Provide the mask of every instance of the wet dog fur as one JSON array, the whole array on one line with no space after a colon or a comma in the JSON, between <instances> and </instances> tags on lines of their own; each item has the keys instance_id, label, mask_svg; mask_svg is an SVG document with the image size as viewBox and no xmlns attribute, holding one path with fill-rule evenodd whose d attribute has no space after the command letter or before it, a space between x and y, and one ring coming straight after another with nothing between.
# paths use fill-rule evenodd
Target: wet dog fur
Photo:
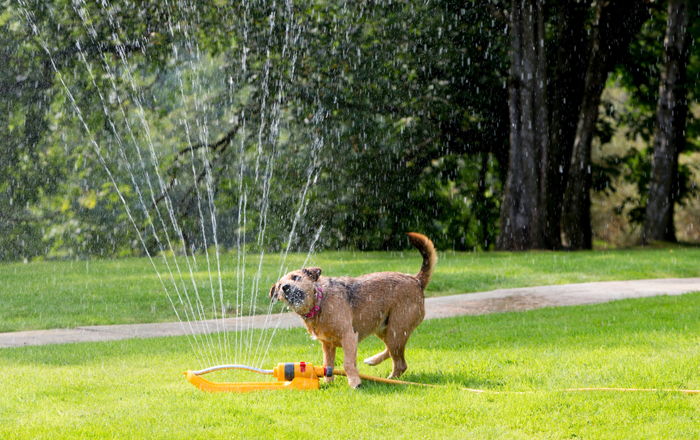
<instances>
[{"instance_id":1,"label":"wet dog fur","mask_svg":"<svg viewBox=\"0 0 700 440\"><path fill-rule=\"evenodd\" d=\"M357 388L361 383L356 363L358 343L373 333L385 343L385 350L365 360L366 364L374 366L390 358L394 361L390 378L397 378L407 370L404 354L407 341L413 331L425 317L424 290L430 281L437 258L433 244L426 236L416 233L408 233L409 240L420 252L423 258L421 270L416 276L394 272L373 273L354 278L348 277L321 277L322 269L317 267L306 268L288 273L270 288L270 298L284 301L291 309L302 317L309 333L322 342L324 367L335 367L336 348L341 347L344 352L344 367L350 386ZM322 292L319 312L311 317L306 317L317 303L317 294L319 287Z\"/></svg>"}]
</instances>

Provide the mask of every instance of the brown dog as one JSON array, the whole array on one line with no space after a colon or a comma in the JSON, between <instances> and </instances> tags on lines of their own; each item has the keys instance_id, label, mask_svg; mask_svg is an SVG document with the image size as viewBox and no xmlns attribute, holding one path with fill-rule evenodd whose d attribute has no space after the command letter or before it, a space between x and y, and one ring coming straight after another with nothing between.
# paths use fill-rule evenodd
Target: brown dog
<instances>
[{"instance_id":1,"label":"brown dog","mask_svg":"<svg viewBox=\"0 0 700 440\"><path fill-rule=\"evenodd\" d=\"M413 331L423 320L425 313L423 293L431 278L437 257L433 244L426 236L416 233L408 233L409 241L420 251L424 263L416 276L394 272L372 273L355 278L343 277L330 278L321 276L321 267L306 268L288 273L272 286L269 297L281 299L294 311L302 317L309 333L323 343L323 367L334 367L336 348L341 347L345 354L344 366L350 386L357 388L361 383L356 363L358 342L375 333L385 344L386 350L365 360L366 364L374 366L391 357L393 362L392 378L399 377L407 368L404 353L407 341Z\"/></svg>"}]
</instances>

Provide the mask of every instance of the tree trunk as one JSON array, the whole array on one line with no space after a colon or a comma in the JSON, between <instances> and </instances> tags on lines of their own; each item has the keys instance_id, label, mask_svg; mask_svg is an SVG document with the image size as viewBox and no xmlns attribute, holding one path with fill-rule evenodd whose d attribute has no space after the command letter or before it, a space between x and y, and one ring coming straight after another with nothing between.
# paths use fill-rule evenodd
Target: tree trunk
<instances>
[{"instance_id":1,"label":"tree trunk","mask_svg":"<svg viewBox=\"0 0 700 440\"><path fill-rule=\"evenodd\" d=\"M583 99L577 125L564 199L562 217L562 230L564 245L571 249L590 249L592 245L592 231L590 221L591 149L599 110L600 99L608 74L627 49L632 38L639 30L648 16L648 8L643 0L611 0L607 2L597 2L596 11L596 25L593 31Z\"/></svg>"},{"instance_id":2,"label":"tree trunk","mask_svg":"<svg viewBox=\"0 0 700 440\"><path fill-rule=\"evenodd\" d=\"M688 0L669 0L667 26L665 39L664 64L661 73L654 143L649 195L646 211L645 227L643 241L648 242L652 240L676 241L673 214L678 181L678 155L683 149L685 142L685 128L688 109L686 98L686 66L688 58Z\"/></svg>"},{"instance_id":3,"label":"tree trunk","mask_svg":"<svg viewBox=\"0 0 700 440\"><path fill-rule=\"evenodd\" d=\"M584 26L590 7L590 0L577 2L572 0L560 2L557 13L556 65L549 89L550 105L550 131L547 173L547 215L545 229L546 246L550 249L561 249L561 220L562 206L578 119L580 112L586 76L586 66L588 59L588 37Z\"/></svg>"},{"instance_id":4,"label":"tree trunk","mask_svg":"<svg viewBox=\"0 0 700 440\"><path fill-rule=\"evenodd\" d=\"M500 231L497 246L503 250L521 250L545 247L544 231L546 204L546 162L549 136L548 121L546 66L544 39L543 0L513 0L511 14L511 66L509 90L510 124L510 144L509 167L503 203L501 208Z\"/></svg>"}]
</instances>

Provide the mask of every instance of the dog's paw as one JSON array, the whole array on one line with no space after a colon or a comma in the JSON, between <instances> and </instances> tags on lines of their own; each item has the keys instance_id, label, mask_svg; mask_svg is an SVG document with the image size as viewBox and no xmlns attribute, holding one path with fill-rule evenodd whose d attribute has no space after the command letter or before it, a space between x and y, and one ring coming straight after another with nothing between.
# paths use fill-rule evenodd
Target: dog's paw
<instances>
[{"instance_id":1,"label":"dog's paw","mask_svg":"<svg viewBox=\"0 0 700 440\"><path fill-rule=\"evenodd\" d=\"M336 378L332 376L330 377L324 377L324 382L328 384L333 383L335 379Z\"/></svg>"},{"instance_id":2,"label":"dog's paw","mask_svg":"<svg viewBox=\"0 0 700 440\"><path fill-rule=\"evenodd\" d=\"M361 385L361 380L358 378L348 378L348 380L350 387L354 389L358 389Z\"/></svg>"},{"instance_id":3,"label":"dog's paw","mask_svg":"<svg viewBox=\"0 0 700 440\"><path fill-rule=\"evenodd\" d=\"M383 351L385 352L379 353L371 357L364 359L364 363L370 366L376 366L387 360L390 356L387 350Z\"/></svg>"}]
</instances>

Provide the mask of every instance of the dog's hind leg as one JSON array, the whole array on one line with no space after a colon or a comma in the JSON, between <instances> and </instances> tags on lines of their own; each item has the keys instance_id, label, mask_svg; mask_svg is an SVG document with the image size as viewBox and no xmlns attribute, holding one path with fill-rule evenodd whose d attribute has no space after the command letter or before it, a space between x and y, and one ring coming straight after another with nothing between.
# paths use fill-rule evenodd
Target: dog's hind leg
<instances>
[{"instance_id":1,"label":"dog's hind leg","mask_svg":"<svg viewBox=\"0 0 700 440\"><path fill-rule=\"evenodd\" d=\"M365 359L363 362L368 365L373 366L379 365L381 363L390 358L390 351L386 343L386 333L387 329L388 317L387 317L386 321L376 334L377 337L384 342L385 346L385 350L371 357Z\"/></svg>"},{"instance_id":2,"label":"dog's hind leg","mask_svg":"<svg viewBox=\"0 0 700 440\"><path fill-rule=\"evenodd\" d=\"M413 304L394 311L390 314L384 340L393 361L393 369L390 378L399 378L407 369L407 365L404 355L407 342L412 333L422 321L425 315L424 303L422 299ZM422 296L422 292L412 292L418 295Z\"/></svg>"},{"instance_id":3,"label":"dog's hind leg","mask_svg":"<svg viewBox=\"0 0 700 440\"><path fill-rule=\"evenodd\" d=\"M393 362L393 369L390 378L399 378L407 369L407 365L404 354L407 342L411 334L417 325L417 323L410 323L414 325L408 325L404 322L390 322L387 329L387 333L384 340Z\"/></svg>"},{"instance_id":4,"label":"dog's hind leg","mask_svg":"<svg viewBox=\"0 0 700 440\"><path fill-rule=\"evenodd\" d=\"M364 360L364 363L371 366L375 366L378 365L386 360L391 356L390 352L388 348L387 348L382 352L377 354Z\"/></svg>"},{"instance_id":5,"label":"dog's hind leg","mask_svg":"<svg viewBox=\"0 0 700 440\"><path fill-rule=\"evenodd\" d=\"M391 346L390 353L393 363L393 368L389 378L397 378L401 376L407 369L407 364L404 357L406 340L401 341L395 340L390 342Z\"/></svg>"},{"instance_id":6,"label":"dog's hind leg","mask_svg":"<svg viewBox=\"0 0 700 440\"><path fill-rule=\"evenodd\" d=\"M335 366L336 347L330 343L322 341L323 357L323 367L329 367L334 368ZM333 376L325 378L325 382L332 382L334 378Z\"/></svg>"}]
</instances>

